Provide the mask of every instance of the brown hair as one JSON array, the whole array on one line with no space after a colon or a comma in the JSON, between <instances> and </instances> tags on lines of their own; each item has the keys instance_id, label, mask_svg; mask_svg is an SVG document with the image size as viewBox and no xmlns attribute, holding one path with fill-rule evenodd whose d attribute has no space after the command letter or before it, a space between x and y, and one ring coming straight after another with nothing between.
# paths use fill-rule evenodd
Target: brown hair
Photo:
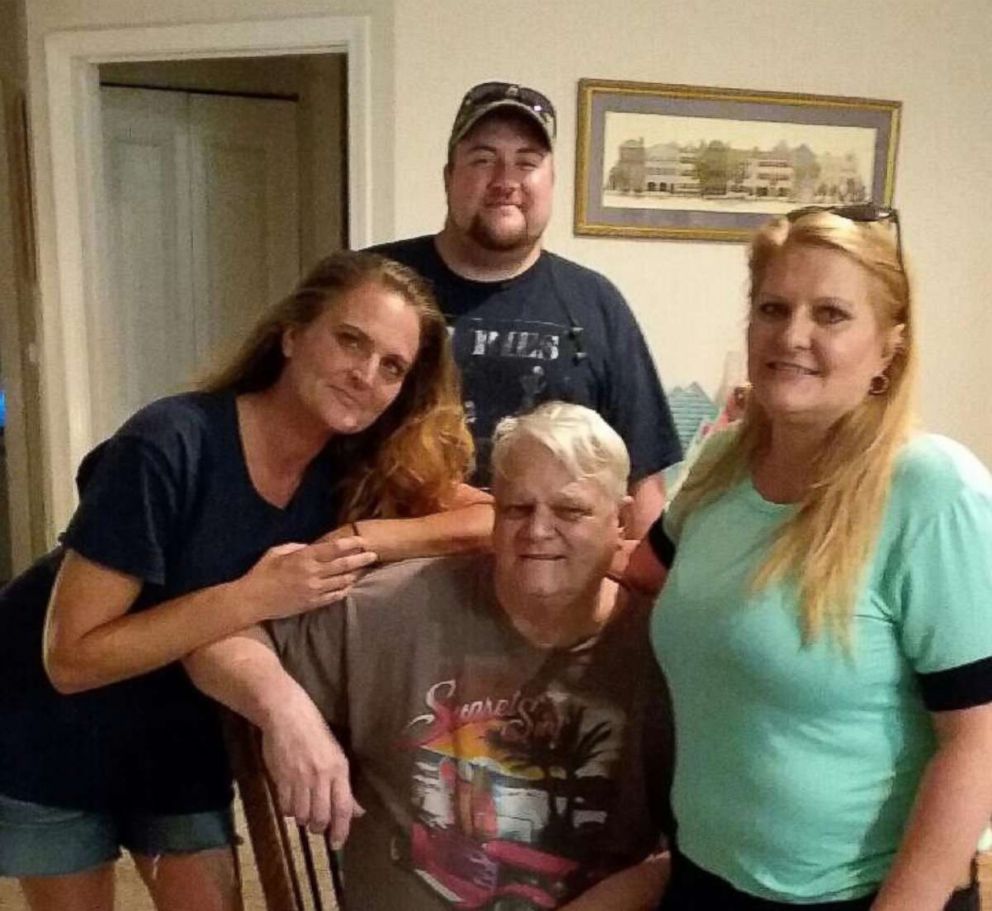
<instances>
[{"instance_id":1,"label":"brown hair","mask_svg":"<svg viewBox=\"0 0 992 911\"><path fill-rule=\"evenodd\" d=\"M448 506L458 484L472 468L473 444L465 424L457 372L451 356L447 325L427 284L413 270L373 253L342 251L322 259L288 296L267 310L231 360L198 385L202 391L241 394L266 390L278 380L286 361L281 343L286 329L306 327L350 291L368 284L378 285L401 296L417 313L420 325L419 351L395 400L371 426L358 434L338 436L331 442L347 469L342 482L342 521L375 517L393 518L427 514Z\"/></svg>"},{"instance_id":2,"label":"brown hair","mask_svg":"<svg viewBox=\"0 0 992 911\"><path fill-rule=\"evenodd\" d=\"M812 642L825 626L847 643L859 583L878 535L891 482L894 461L913 424L914 383L917 357L912 302L908 278L901 264L889 224L856 222L820 211L790 221L783 217L773 219L756 232L750 246L750 297L753 305L770 265L786 248L804 246L826 248L842 252L867 270L872 280L871 306L882 331L901 324L902 336L884 372L890 382L881 395L867 395L860 405L833 424L813 468L813 480L792 516L778 529L768 556L753 579L755 590L787 578L797 585L804 642ZM702 459L681 489L679 517L708 501L745 476L770 437L770 420L754 396L749 396L744 415L730 445L715 447L710 458Z\"/></svg>"}]
</instances>

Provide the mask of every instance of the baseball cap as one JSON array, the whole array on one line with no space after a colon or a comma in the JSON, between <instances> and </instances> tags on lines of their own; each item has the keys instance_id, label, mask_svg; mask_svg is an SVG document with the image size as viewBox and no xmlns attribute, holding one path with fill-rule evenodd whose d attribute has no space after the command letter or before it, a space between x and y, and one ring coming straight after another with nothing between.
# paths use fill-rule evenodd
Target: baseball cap
<instances>
[{"instance_id":1,"label":"baseball cap","mask_svg":"<svg viewBox=\"0 0 992 911\"><path fill-rule=\"evenodd\" d=\"M502 108L517 110L534 121L547 141L549 148L553 146L556 132L556 116L554 107L548 98L536 90L514 83L491 81L478 84L467 91L464 96L454 122L449 142L449 151L484 117L493 111Z\"/></svg>"}]
</instances>

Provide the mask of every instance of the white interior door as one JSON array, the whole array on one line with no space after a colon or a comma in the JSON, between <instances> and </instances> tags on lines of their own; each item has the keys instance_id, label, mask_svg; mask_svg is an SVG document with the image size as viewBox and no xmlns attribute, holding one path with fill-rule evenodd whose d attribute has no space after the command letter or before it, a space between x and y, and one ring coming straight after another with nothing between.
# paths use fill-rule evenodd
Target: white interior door
<instances>
[{"instance_id":1,"label":"white interior door","mask_svg":"<svg viewBox=\"0 0 992 911\"><path fill-rule=\"evenodd\" d=\"M195 370L192 265L192 222L190 210L190 160L187 95L178 93L104 87L101 92L108 230L107 242L109 303L97 347L105 355L94 365L102 433L111 432L126 416L151 399L181 388Z\"/></svg>"},{"instance_id":2,"label":"white interior door","mask_svg":"<svg viewBox=\"0 0 992 911\"><path fill-rule=\"evenodd\" d=\"M103 88L104 176L107 192L109 315L96 344L107 354L95 364L102 433L109 432L144 402L184 388L235 340L243 336L262 308L289 291L300 270L296 105L292 102L123 88Z\"/></svg>"},{"instance_id":3,"label":"white interior door","mask_svg":"<svg viewBox=\"0 0 992 911\"><path fill-rule=\"evenodd\" d=\"M244 337L262 308L290 292L300 273L296 104L290 101L197 95L190 96L192 204L195 243L192 250L198 362L203 363Z\"/></svg>"}]
</instances>

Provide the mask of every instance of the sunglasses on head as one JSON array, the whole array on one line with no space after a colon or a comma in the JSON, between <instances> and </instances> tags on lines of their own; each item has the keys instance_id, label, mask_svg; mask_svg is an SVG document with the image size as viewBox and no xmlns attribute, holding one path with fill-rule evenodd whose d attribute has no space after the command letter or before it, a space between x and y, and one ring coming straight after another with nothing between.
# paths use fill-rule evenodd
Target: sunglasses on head
<instances>
[{"instance_id":1,"label":"sunglasses on head","mask_svg":"<svg viewBox=\"0 0 992 911\"><path fill-rule=\"evenodd\" d=\"M487 82L475 86L464 96L462 108L472 108L498 101L512 100L527 107L543 119L555 123L555 110L549 99L540 92L526 87L504 82Z\"/></svg>"},{"instance_id":2,"label":"sunglasses on head","mask_svg":"<svg viewBox=\"0 0 992 911\"><path fill-rule=\"evenodd\" d=\"M902 253L901 238L901 231L897 208L880 206L869 202L859 204L828 206L811 205L790 211L784 217L791 223L807 215L819 213L829 213L848 220L859 223L891 222L895 229L897 259L901 270L905 272Z\"/></svg>"}]
</instances>

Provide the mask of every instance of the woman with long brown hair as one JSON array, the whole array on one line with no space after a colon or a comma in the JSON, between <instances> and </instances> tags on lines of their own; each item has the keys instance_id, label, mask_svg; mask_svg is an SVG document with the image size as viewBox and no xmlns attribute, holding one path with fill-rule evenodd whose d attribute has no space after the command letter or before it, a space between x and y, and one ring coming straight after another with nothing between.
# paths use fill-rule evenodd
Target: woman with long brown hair
<instances>
[{"instance_id":1,"label":"woman with long brown hair","mask_svg":"<svg viewBox=\"0 0 992 911\"><path fill-rule=\"evenodd\" d=\"M230 814L231 784L214 707L191 687L177 659L259 620L298 613L341 599L362 569L375 561L482 547L492 524L486 497L460 484L473 458L443 318L424 284L412 271L373 254L341 252L322 261L287 298L264 315L236 357L196 392L170 397L146 406L86 459L80 471L81 502L57 550L2 593L4 702L0 715L0 875L18 876L32 909L103 911L113 906L113 864L122 846L130 850L159 910L239 908ZM44 635L41 619L51 590Z\"/></svg>"},{"instance_id":2,"label":"woman with long brown hair","mask_svg":"<svg viewBox=\"0 0 992 911\"><path fill-rule=\"evenodd\" d=\"M814 910L939 911L962 880L992 810L992 606L992 479L978 460L959 443L914 431L913 386L917 357L917 326L893 211L859 207L801 210L773 220L758 232L750 247L751 289L747 341L750 388L745 412L737 427L710 440L666 514L631 560L631 576L657 586L670 566L653 618L652 639L674 699L677 752L673 799L678 835L665 911L714 907L757 911L801 905ZM964 892L951 901L968 906Z\"/></svg>"}]
</instances>

